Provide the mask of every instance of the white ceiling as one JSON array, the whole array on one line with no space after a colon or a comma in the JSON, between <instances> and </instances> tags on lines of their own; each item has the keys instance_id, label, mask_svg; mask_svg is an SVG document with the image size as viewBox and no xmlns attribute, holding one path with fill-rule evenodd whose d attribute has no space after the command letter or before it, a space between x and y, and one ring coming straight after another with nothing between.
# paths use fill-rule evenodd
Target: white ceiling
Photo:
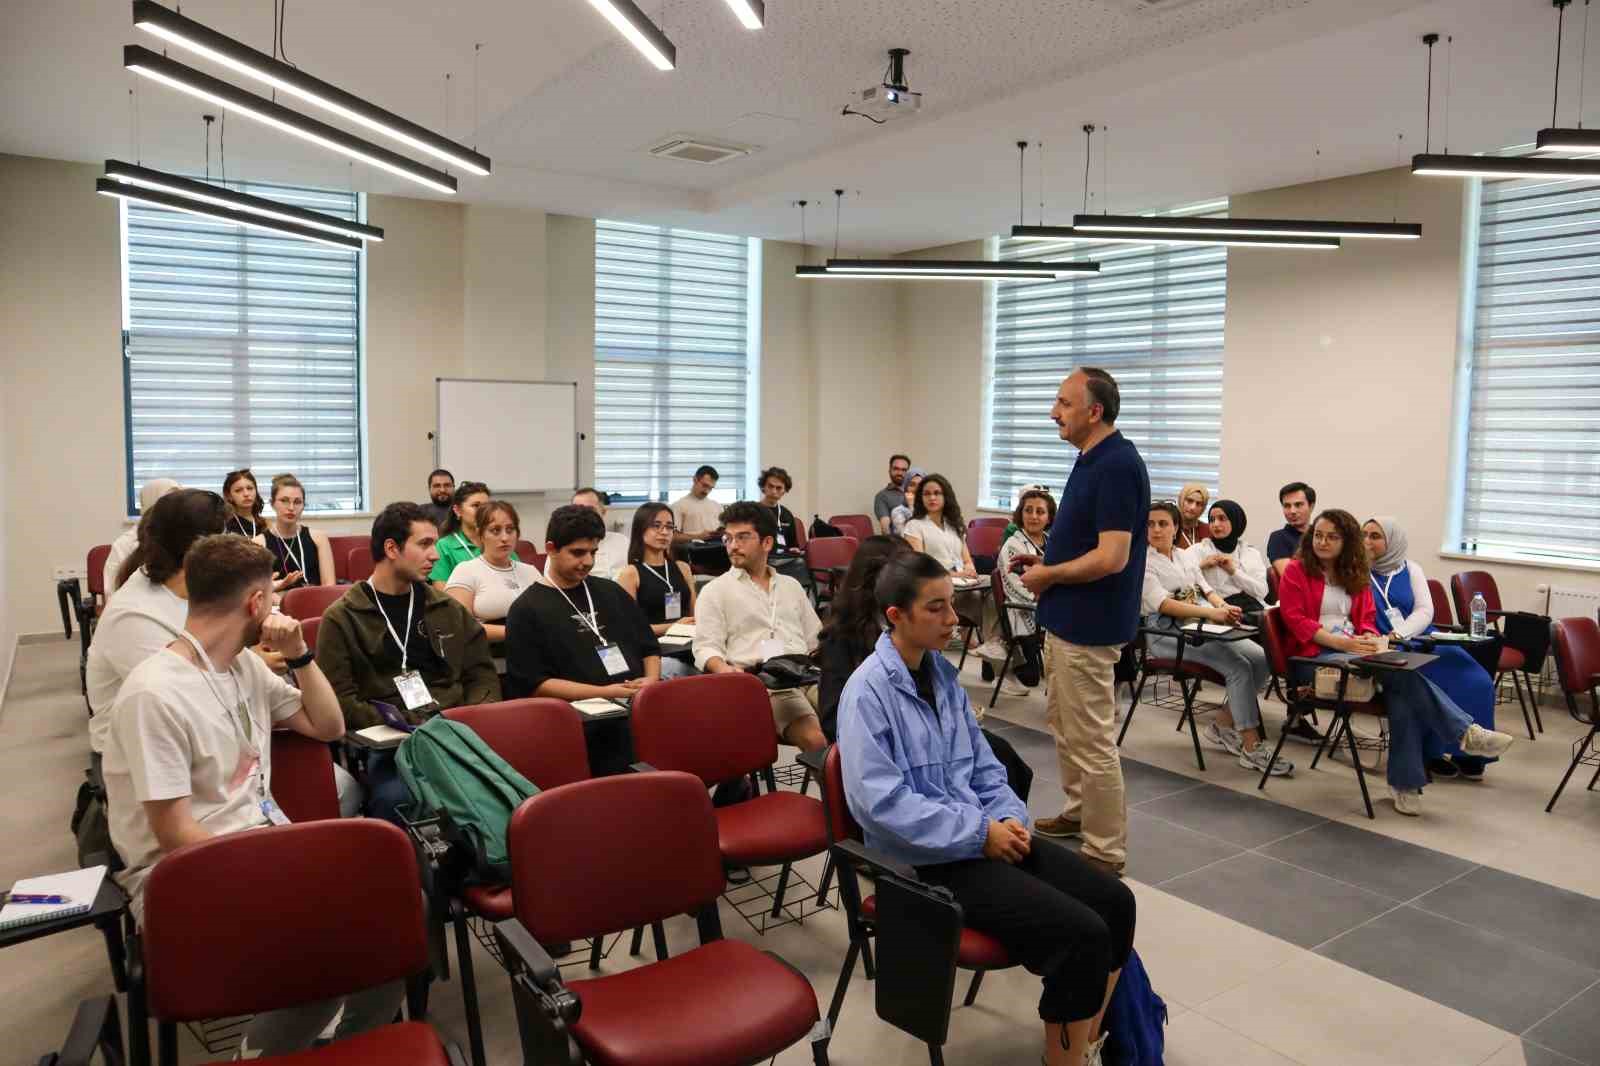
<instances>
[{"instance_id":1,"label":"white ceiling","mask_svg":"<svg viewBox=\"0 0 1600 1066\"><path fill-rule=\"evenodd\" d=\"M1434 147L1442 145L1447 94L1453 151L1480 151L1528 141L1549 116L1555 16L1548 0L1172 0L1167 11L1140 11L1138 0L768 0L766 30L744 31L721 0L640 0L678 46L678 70L655 72L582 0L446 0L430 6L381 0L298 0L287 9L285 51L304 69L490 154L496 166L491 178L461 177L462 199L586 215L635 218L790 240L800 237L796 198L810 199L809 238L832 238L832 187L848 188L841 236L848 250L898 251L981 237L1017 220L1017 140L1044 141L1045 221L1062 221L1083 202L1083 122L1112 128L1096 145L1093 206L1130 211L1390 166L1422 147L1423 31L1454 34L1453 60L1436 51ZM139 154L149 166L200 171L206 146L198 102L148 82L138 84L136 117L119 51L125 43L157 43L132 29L128 0L7 0L0 42L0 152L89 161ZM338 185L419 196L419 189L238 118L228 129L229 176ZM910 86L925 93L923 115L881 127L837 113L849 95L879 79L889 46L908 46ZM184 13L264 51L271 47L270 0L191 0ZM757 144L758 153L713 168L649 157L644 149L673 132ZM1582 18L1571 18L1566 39L1563 122L1575 119ZM1030 151L1025 202L1028 222L1039 217L1038 158ZM475 76L472 45L484 41Z\"/></svg>"}]
</instances>

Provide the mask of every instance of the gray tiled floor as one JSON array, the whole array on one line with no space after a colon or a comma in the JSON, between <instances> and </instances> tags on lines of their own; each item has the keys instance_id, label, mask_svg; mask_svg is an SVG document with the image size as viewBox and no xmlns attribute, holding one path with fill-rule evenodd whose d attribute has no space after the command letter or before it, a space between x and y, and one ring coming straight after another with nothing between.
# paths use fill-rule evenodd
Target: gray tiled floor
<instances>
[{"instance_id":1,"label":"gray tiled floor","mask_svg":"<svg viewBox=\"0 0 1600 1066\"><path fill-rule=\"evenodd\" d=\"M1417 900L1416 907L1471 925L1475 925L1600 971L1600 900L1487 867L1481 867Z\"/></svg>"},{"instance_id":2,"label":"gray tiled floor","mask_svg":"<svg viewBox=\"0 0 1600 1066\"><path fill-rule=\"evenodd\" d=\"M1395 906L1388 898L1252 852L1246 852L1161 884L1162 890L1302 947L1313 948Z\"/></svg>"},{"instance_id":3,"label":"gray tiled floor","mask_svg":"<svg viewBox=\"0 0 1600 1066\"><path fill-rule=\"evenodd\" d=\"M1212 785L1203 786L1143 803L1137 808L1144 812L1246 848L1255 848L1323 823L1325 819L1302 811Z\"/></svg>"},{"instance_id":4,"label":"gray tiled floor","mask_svg":"<svg viewBox=\"0 0 1600 1066\"><path fill-rule=\"evenodd\" d=\"M1587 1066L1600 1066L1600 984L1596 984L1526 1034L1528 1038L1544 1048L1555 1051ZM1529 1057L1529 1066L1537 1066L1535 1059ZM1567 1065L1557 1060L1560 1066Z\"/></svg>"},{"instance_id":5,"label":"gray tiled floor","mask_svg":"<svg viewBox=\"0 0 1600 1066\"><path fill-rule=\"evenodd\" d=\"M1525 1039L1521 1041L1524 1066L1585 1066L1580 1061L1557 1053Z\"/></svg>"},{"instance_id":6,"label":"gray tiled floor","mask_svg":"<svg viewBox=\"0 0 1600 1066\"><path fill-rule=\"evenodd\" d=\"M1129 856L1126 875L1151 885L1162 885L1171 879L1194 871L1243 852L1238 846L1204 835L1134 809L1129 813Z\"/></svg>"},{"instance_id":7,"label":"gray tiled floor","mask_svg":"<svg viewBox=\"0 0 1600 1066\"><path fill-rule=\"evenodd\" d=\"M1380 894L1400 902L1408 901L1474 869L1475 865L1455 857L1341 823L1327 822L1260 848L1264 854Z\"/></svg>"}]
</instances>

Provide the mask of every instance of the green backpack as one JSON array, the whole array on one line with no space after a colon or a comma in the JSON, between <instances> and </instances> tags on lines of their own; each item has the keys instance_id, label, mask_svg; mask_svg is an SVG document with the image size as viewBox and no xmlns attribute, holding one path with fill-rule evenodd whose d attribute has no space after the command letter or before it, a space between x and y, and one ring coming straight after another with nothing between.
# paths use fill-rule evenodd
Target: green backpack
<instances>
[{"instance_id":1,"label":"green backpack","mask_svg":"<svg viewBox=\"0 0 1600 1066\"><path fill-rule=\"evenodd\" d=\"M439 815L460 831L474 851L477 873L497 882L511 881L507 833L512 814L522 802L540 790L491 749L472 728L439 715L417 728L397 749L396 762L403 781L420 808L419 817Z\"/></svg>"}]
</instances>

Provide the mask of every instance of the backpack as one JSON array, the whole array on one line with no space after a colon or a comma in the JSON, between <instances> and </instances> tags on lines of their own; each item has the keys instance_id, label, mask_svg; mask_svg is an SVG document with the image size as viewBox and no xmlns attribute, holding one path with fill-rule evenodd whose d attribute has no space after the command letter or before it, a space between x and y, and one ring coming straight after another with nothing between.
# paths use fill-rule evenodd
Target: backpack
<instances>
[{"instance_id":1,"label":"backpack","mask_svg":"<svg viewBox=\"0 0 1600 1066\"><path fill-rule=\"evenodd\" d=\"M510 864L506 837L511 816L519 805L540 790L499 756L470 727L438 715L416 729L396 750L396 763L402 779L421 810L420 817L436 815L457 831L474 853L476 873L480 879L503 883L510 881Z\"/></svg>"},{"instance_id":2,"label":"backpack","mask_svg":"<svg viewBox=\"0 0 1600 1066\"><path fill-rule=\"evenodd\" d=\"M808 535L813 539L823 537L838 537L847 535L840 528L822 520L820 516L814 514Z\"/></svg>"},{"instance_id":3,"label":"backpack","mask_svg":"<svg viewBox=\"0 0 1600 1066\"><path fill-rule=\"evenodd\" d=\"M1102 1050L1102 1058L1106 1066L1163 1066L1164 1029L1168 1013L1165 1003L1154 991L1137 952L1131 951L1104 1015L1103 1030L1109 1034Z\"/></svg>"}]
</instances>

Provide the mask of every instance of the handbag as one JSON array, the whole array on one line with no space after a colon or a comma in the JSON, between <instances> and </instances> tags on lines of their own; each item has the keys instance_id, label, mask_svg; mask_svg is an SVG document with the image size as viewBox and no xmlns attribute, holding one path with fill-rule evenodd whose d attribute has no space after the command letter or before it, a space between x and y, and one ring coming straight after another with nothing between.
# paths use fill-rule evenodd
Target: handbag
<instances>
[{"instance_id":1,"label":"handbag","mask_svg":"<svg viewBox=\"0 0 1600 1066\"><path fill-rule=\"evenodd\" d=\"M1344 672L1335 667L1316 667L1314 679L1314 694L1316 698L1324 700L1339 700L1340 682ZM1376 683L1373 677L1350 674L1345 685L1344 696L1345 701L1355 703L1372 701L1376 695Z\"/></svg>"}]
</instances>

